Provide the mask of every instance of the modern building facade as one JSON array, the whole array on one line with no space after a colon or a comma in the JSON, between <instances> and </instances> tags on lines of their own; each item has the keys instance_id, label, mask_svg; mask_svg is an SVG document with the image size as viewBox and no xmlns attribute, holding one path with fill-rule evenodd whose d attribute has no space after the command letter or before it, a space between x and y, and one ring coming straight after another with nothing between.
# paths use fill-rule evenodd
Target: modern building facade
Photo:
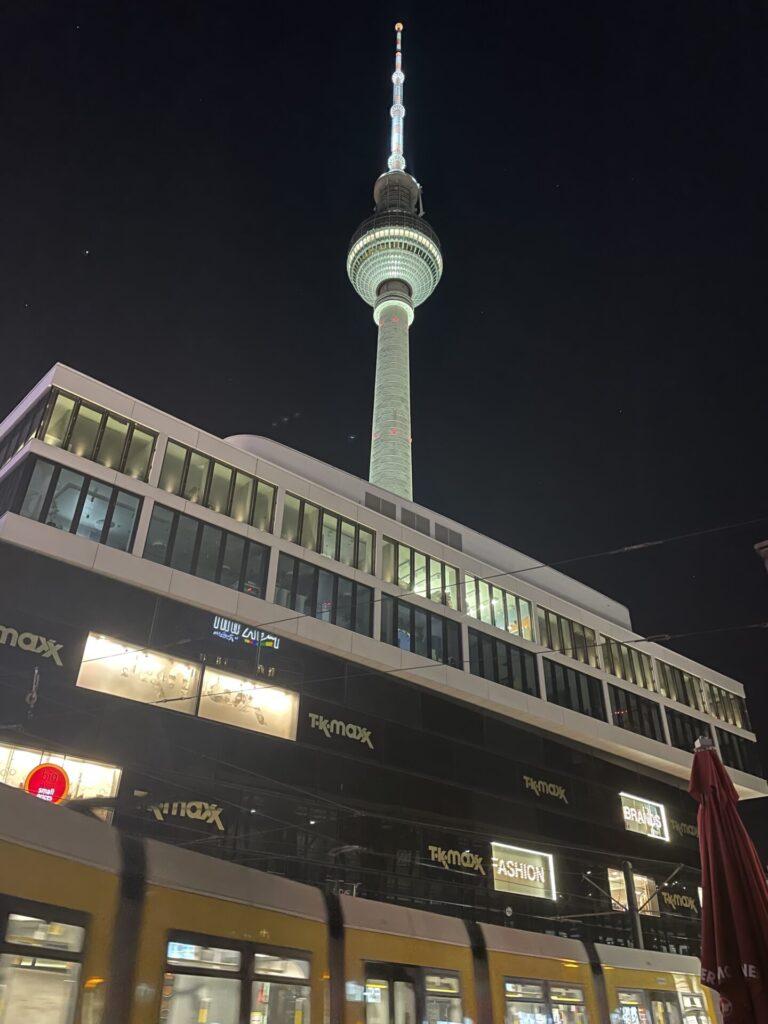
<instances>
[{"instance_id":1,"label":"modern building facade","mask_svg":"<svg viewBox=\"0 0 768 1024\"><path fill-rule=\"evenodd\" d=\"M636 635L626 607L564 575L405 498L259 436L243 435L222 440L60 364L55 366L0 425L0 780L52 799L92 800L121 827L326 887L477 919L628 944L622 862L633 862L648 946L696 952L698 939L696 806L686 793L693 743L700 734L712 737L744 800L767 794L741 684ZM40 764L54 766L41 785ZM655 889L678 868L668 888Z\"/></svg>"}]
</instances>

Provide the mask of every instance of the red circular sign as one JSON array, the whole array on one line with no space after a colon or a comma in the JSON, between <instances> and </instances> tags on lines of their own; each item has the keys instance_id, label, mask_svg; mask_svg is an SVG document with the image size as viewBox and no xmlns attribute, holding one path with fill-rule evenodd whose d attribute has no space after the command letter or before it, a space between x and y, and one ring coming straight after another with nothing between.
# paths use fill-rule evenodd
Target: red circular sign
<instances>
[{"instance_id":1,"label":"red circular sign","mask_svg":"<svg viewBox=\"0 0 768 1024\"><path fill-rule=\"evenodd\" d=\"M54 803L59 803L65 799L69 790L69 777L62 767L49 763L43 763L34 768L28 775L24 784L25 791L43 800Z\"/></svg>"}]
</instances>

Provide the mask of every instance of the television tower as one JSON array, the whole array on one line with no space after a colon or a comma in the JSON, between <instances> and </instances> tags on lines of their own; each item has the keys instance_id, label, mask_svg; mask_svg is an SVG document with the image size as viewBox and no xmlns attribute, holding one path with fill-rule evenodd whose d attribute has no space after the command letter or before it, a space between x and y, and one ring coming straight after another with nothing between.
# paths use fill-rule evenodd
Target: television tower
<instances>
[{"instance_id":1,"label":"television tower","mask_svg":"<svg viewBox=\"0 0 768 1024\"><path fill-rule=\"evenodd\" d=\"M440 280L443 264L439 240L424 217L420 184L405 171L406 163L403 150L403 123L405 112L403 104L402 23L397 23L391 118L391 148L387 171L380 175L374 186L375 213L361 223L351 240L347 260L348 276L357 293L372 307L374 320L378 327L378 340L369 480L374 484L407 499L412 499L412 476L409 353L409 328L413 321L415 308L427 299Z\"/></svg>"}]
</instances>

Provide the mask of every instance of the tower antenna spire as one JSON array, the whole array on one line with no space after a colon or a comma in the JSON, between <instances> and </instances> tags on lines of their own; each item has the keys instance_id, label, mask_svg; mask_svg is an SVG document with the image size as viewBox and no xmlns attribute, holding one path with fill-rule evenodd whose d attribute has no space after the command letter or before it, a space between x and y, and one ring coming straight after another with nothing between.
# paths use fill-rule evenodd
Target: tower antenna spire
<instances>
[{"instance_id":1,"label":"tower antenna spire","mask_svg":"<svg viewBox=\"0 0 768 1024\"><path fill-rule=\"evenodd\" d=\"M405 108L403 104L403 85L405 76L402 70L402 36L403 24L399 21L395 26L396 37L395 70L392 76L393 88L393 102L390 110L391 122L391 151L388 161L388 166L391 171L404 171L406 166L403 150L403 121L405 114Z\"/></svg>"}]
</instances>

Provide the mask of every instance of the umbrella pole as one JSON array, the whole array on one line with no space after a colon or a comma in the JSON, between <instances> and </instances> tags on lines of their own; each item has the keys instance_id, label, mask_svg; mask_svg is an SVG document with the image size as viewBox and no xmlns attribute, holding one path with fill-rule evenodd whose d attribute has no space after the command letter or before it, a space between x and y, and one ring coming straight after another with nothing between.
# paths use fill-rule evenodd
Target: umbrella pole
<instances>
[{"instance_id":1,"label":"umbrella pole","mask_svg":"<svg viewBox=\"0 0 768 1024\"><path fill-rule=\"evenodd\" d=\"M644 944L641 919L638 907L633 871L631 862L625 860L622 865L627 896L627 909L629 917L630 927L634 946L640 950L644 949Z\"/></svg>"}]
</instances>

